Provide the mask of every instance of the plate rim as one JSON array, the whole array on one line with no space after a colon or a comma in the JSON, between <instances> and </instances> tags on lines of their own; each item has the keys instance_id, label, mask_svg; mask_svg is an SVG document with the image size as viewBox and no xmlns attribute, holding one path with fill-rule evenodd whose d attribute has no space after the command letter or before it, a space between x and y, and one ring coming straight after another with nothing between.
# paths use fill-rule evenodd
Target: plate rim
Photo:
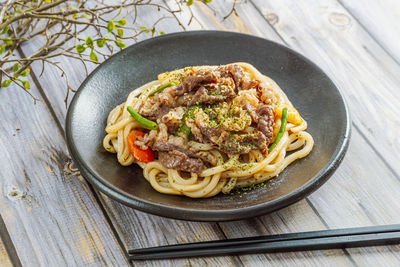
<instances>
[{"instance_id":1,"label":"plate rim","mask_svg":"<svg viewBox=\"0 0 400 267\"><path fill-rule=\"evenodd\" d=\"M82 176L103 193L112 198L126 205L141 211L164 217L192 221L202 221L206 222L227 221L239 220L263 215L288 206L304 198L324 184L332 175L342 161L348 148L351 135L351 120L348 105L340 87L337 84L328 74L312 61L298 52L286 46L262 37L229 31L199 30L200 31L177 32L151 38L133 44L111 56L95 68L85 79L81 84L72 99L67 112L65 127L66 143L72 159L81 172ZM140 200L122 190L93 173L93 172L82 159L76 147L72 137L72 114L74 110L80 94L86 85L105 63L117 56L121 56L128 52L132 47L141 46L156 42L162 39L174 38L184 35L189 37L192 35L197 36L202 34L221 35L234 35L249 38L259 39L265 42L269 42L294 54L312 66L320 72L324 74L335 87L343 103L345 112L345 127L344 134L337 145L335 150L328 162L322 169L307 182L290 193L286 195L270 201L247 207L219 210L207 210L180 208L144 200Z\"/></svg>"}]
</instances>

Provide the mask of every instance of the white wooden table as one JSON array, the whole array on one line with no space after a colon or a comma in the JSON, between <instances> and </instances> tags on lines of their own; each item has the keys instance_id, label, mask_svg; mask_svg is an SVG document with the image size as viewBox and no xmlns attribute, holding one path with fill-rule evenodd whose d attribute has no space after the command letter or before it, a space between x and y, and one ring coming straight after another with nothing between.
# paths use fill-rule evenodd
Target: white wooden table
<instances>
[{"instance_id":1,"label":"white wooden table","mask_svg":"<svg viewBox=\"0 0 400 267\"><path fill-rule=\"evenodd\" d=\"M270 234L395 223L400 223L400 40L400 2L396 0L322 0L249 0L236 6L237 14L222 22L222 17L228 13L232 5L232 0L214 0L215 17L212 10L194 3L193 10L198 20L186 25L191 14L184 12L177 16L187 30L200 29L228 30L249 33L281 43L301 53L315 62L341 87L351 111L353 131L349 149L342 164L329 181L309 197L291 206L268 215L238 222L210 223L187 222L154 216L124 206L93 189L80 175L71 161L64 139L64 125L66 110L63 100L65 96L65 84L57 71L49 69L39 78L40 64L33 67L32 92L43 100L34 105L32 99L16 87L0 88L0 266L124 266L129 265L126 249L179 243ZM245 255L241 256L134 262L137 266L232 266L298 265L307 266L400 266L400 245L363 248L287 253ZM84 78L84 70L64 58L62 64L68 71L73 87L77 88ZM169 33L184 29L173 19L163 21L159 29ZM141 14L139 23L147 24L155 19L153 10ZM23 46L21 53L29 54L35 50L35 43ZM174 5L174 0L168 0L167 4Z\"/></svg>"}]
</instances>

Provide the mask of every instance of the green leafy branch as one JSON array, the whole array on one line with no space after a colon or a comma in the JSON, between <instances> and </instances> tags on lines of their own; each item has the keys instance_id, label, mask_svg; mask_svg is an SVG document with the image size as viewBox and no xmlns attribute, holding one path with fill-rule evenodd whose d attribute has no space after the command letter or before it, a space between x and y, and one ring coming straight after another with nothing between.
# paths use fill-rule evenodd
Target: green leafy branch
<instances>
[{"instance_id":1,"label":"green leafy branch","mask_svg":"<svg viewBox=\"0 0 400 267\"><path fill-rule=\"evenodd\" d=\"M195 2L191 0L177 0L178 10L172 10L164 1L144 0L122 0L118 2L105 0L8 0L0 3L0 87L8 87L14 84L26 91L36 100L29 91L30 87L31 64L35 62L41 62L42 66L40 77L48 65L59 70L66 81L67 89L65 101L67 105L69 93L75 91L69 83L68 74L58 62L56 57L67 57L82 63L88 76L88 64L98 64L118 50L126 48L128 40L136 41L139 35L148 34L152 37L165 34L165 32L156 28L159 22L168 17L175 18L183 28L175 13L182 12L182 7L187 6L192 14L190 7ZM152 26L138 25L137 19L141 7L152 7L170 16L162 15L159 11L160 17ZM41 46L33 53L25 56L21 48L22 44L40 39ZM208 4L213 0L195 0L201 4Z\"/></svg>"}]
</instances>

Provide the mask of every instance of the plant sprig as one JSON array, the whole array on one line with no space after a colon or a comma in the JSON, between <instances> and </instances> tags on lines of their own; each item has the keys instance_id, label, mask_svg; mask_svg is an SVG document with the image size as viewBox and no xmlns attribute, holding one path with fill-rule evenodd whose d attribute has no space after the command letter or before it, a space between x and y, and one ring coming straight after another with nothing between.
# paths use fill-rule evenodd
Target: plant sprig
<instances>
[{"instance_id":1,"label":"plant sprig","mask_svg":"<svg viewBox=\"0 0 400 267\"><path fill-rule=\"evenodd\" d=\"M194 0L178 0L178 10L171 10L166 3L160 1L146 0L121 0L117 3L105 0L7 0L0 4L0 84L2 88L15 84L31 95L36 102L37 98L29 92L30 87L31 63L36 62L42 62L41 76L45 70L46 66L50 66L60 70L67 86L65 101L67 106L69 93L76 91L70 85L67 73L55 58L62 56L70 58L81 62L84 66L87 76L88 72L87 64L98 64L118 50L125 48L127 40L133 39L135 41L141 34L150 34L152 37L165 34L165 32L157 28L157 24L168 16L162 15L159 11L160 17L152 26L138 25L137 19L140 7L155 7L158 11L162 10L176 19L179 25L183 26L178 20L175 13L182 12L182 5L190 7ZM22 53L21 45L38 38L42 40L42 44L35 52L26 56ZM205 5L213 0L195 0Z\"/></svg>"}]
</instances>

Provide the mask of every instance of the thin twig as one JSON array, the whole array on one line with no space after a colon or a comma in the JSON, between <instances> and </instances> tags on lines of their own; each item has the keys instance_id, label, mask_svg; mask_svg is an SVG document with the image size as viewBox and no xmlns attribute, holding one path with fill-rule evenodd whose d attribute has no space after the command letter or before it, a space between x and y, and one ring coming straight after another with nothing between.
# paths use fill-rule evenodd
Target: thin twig
<instances>
[{"instance_id":1,"label":"thin twig","mask_svg":"<svg viewBox=\"0 0 400 267\"><path fill-rule=\"evenodd\" d=\"M236 0L234 0L233 3L233 5L229 13L223 17L223 21L225 20L233 14L236 14L234 15L238 16L236 9Z\"/></svg>"},{"instance_id":2,"label":"thin twig","mask_svg":"<svg viewBox=\"0 0 400 267\"><path fill-rule=\"evenodd\" d=\"M36 100L26 88L27 84L24 80L32 63L36 61L42 63L40 77L44 74L45 68L52 67L59 69L67 87L65 102L67 106L69 94L74 91L70 84L67 71L56 60L60 57L65 57L81 62L85 69L85 75L89 73L87 64L99 64L98 57L105 59L114 53L119 41L130 39L137 40L140 35L146 33L149 29L152 36L160 34L158 23L167 18L173 17L183 30L187 30L176 14L183 11L181 6L186 5L185 0L176 0L176 6L173 10L165 0L161 3L150 0L121 0L117 3L109 4L107 0L54 0L50 4L44 1L22 0L16 1L8 0L0 5L0 32L7 29L7 34L0 36L1 45L5 50L0 58L0 84L2 77L9 79L27 92ZM137 23L139 7L151 7L161 11L152 26L147 25L146 30L141 29ZM34 43L36 49L28 56L16 57L17 52L23 43ZM131 15L134 21L122 26L119 22L121 18L126 18ZM120 38L118 30L109 29L109 24L124 30L124 36ZM189 6L191 16L189 24L195 19L200 23ZM231 14L236 12L233 7Z\"/></svg>"},{"instance_id":3,"label":"thin twig","mask_svg":"<svg viewBox=\"0 0 400 267\"><path fill-rule=\"evenodd\" d=\"M7 11L7 8L12 0L7 0L7 1L3 6L0 12L0 25L3 21L4 16L6 9Z\"/></svg>"}]
</instances>

